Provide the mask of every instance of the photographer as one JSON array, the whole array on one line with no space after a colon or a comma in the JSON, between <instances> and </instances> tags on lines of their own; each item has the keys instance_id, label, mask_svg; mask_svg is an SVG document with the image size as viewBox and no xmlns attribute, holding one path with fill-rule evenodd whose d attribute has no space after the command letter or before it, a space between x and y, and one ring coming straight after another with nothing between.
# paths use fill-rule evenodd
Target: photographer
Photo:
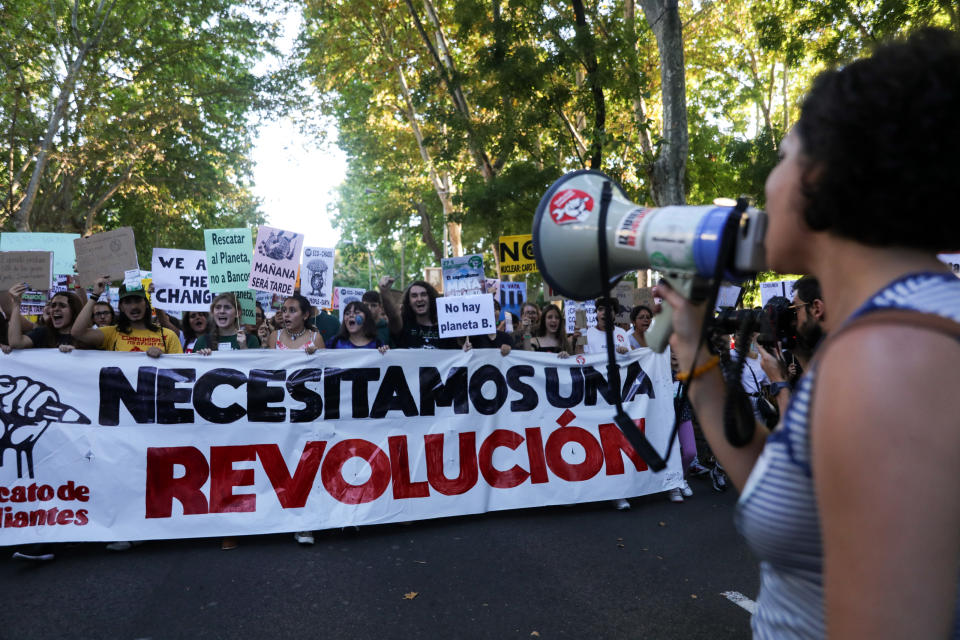
<instances>
[{"instance_id":1,"label":"photographer","mask_svg":"<svg viewBox=\"0 0 960 640\"><path fill-rule=\"evenodd\" d=\"M756 638L940 638L960 636L960 604L957 599L960 568L960 489L955 470L960 443L957 360L960 356L960 281L936 257L937 252L960 244L960 229L952 189L959 174L960 38L946 30L924 30L907 41L879 47L872 56L820 74L804 100L799 121L780 145L780 162L765 182L769 223L766 238L767 267L782 273L809 273L818 278L831 305L828 328L831 334L808 367L779 426L771 433L759 427L745 447L733 447L726 439L722 419L726 389L715 358L700 348L704 310L662 284L656 291L674 311L672 346L684 372L693 368L689 395L713 450L741 493L735 523L761 561L761 588L752 624ZM869 475L850 461L871 459ZM909 198L909 210L890 205Z\"/></svg>"},{"instance_id":2,"label":"photographer","mask_svg":"<svg viewBox=\"0 0 960 640\"><path fill-rule=\"evenodd\" d=\"M797 343L794 352L803 369L807 368L815 350L825 335L824 324L826 320L826 308L824 303L819 281L813 276L804 276L794 283L792 307L797 315Z\"/></svg>"}]
</instances>

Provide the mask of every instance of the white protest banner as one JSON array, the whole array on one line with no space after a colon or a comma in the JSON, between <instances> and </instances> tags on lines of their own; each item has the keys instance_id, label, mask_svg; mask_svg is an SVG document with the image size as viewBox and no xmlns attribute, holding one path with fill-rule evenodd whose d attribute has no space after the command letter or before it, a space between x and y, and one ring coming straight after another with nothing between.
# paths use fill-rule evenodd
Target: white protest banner
<instances>
[{"instance_id":1,"label":"white protest banner","mask_svg":"<svg viewBox=\"0 0 960 640\"><path fill-rule=\"evenodd\" d=\"M81 286L92 287L99 277L106 275L113 281L122 280L126 271L139 268L133 229L129 227L123 227L74 240L77 270Z\"/></svg>"},{"instance_id":2,"label":"white protest banner","mask_svg":"<svg viewBox=\"0 0 960 640\"><path fill-rule=\"evenodd\" d=\"M0 291L6 291L15 285L25 283L32 289L42 291L50 290L53 283L53 253L48 251L5 251L0 253Z\"/></svg>"},{"instance_id":3,"label":"white protest banner","mask_svg":"<svg viewBox=\"0 0 960 640\"><path fill-rule=\"evenodd\" d=\"M252 246L251 231L246 228L232 228L228 229L204 229L206 262L209 290L215 293L229 292L246 287L250 276Z\"/></svg>"},{"instance_id":4,"label":"white protest banner","mask_svg":"<svg viewBox=\"0 0 960 640\"><path fill-rule=\"evenodd\" d=\"M304 235L261 225L258 229L256 247L250 273L248 287L255 290L276 293L286 297L293 295L299 268L299 262Z\"/></svg>"},{"instance_id":5,"label":"white protest banner","mask_svg":"<svg viewBox=\"0 0 960 640\"><path fill-rule=\"evenodd\" d=\"M340 310L340 317L342 320L342 311L350 302L357 301L361 301L362 297L366 290L362 288L337 287L334 291L333 307Z\"/></svg>"},{"instance_id":6,"label":"white protest banner","mask_svg":"<svg viewBox=\"0 0 960 640\"><path fill-rule=\"evenodd\" d=\"M679 447L674 447L665 472L651 473L613 422L617 396L658 452L666 451L674 417L669 358L661 354L635 352L619 360L622 386L608 384L605 354L558 360L555 355L514 350L507 359L496 351L423 351L329 350L310 355L291 351L243 350L209 356L171 355L155 360L127 353L74 351L67 367L57 350L27 349L0 358L0 404L12 409L1 414L0 495L4 500L0 546L42 542L134 540L261 534L414 520L659 493L682 484ZM38 391L48 398L32 420L21 414Z\"/></svg>"},{"instance_id":7,"label":"white protest banner","mask_svg":"<svg viewBox=\"0 0 960 640\"><path fill-rule=\"evenodd\" d=\"M955 253L953 254L938 254L938 259L950 266L954 274L960 277L960 253Z\"/></svg>"},{"instance_id":8,"label":"white protest banner","mask_svg":"<svg viewBox=\"0 0 960 640\"><path fill-rule=\"evenodd\" d=\"M75 274L76 255L74 245L74 240L80 238L80 234L64 233L32 232L3 232L0 236L0 251L51 251L54 255L54 262L53 269L55 274Z\"/></svg>"},{"instance_id":9,"label":"white protest banner","mask_svg":"<svg viewBox=\"0 0 960 640\"><path fill-rule=\"evenodd\" d=\"M209 311L213 295L209 289L206 262L206 252L195 250L184 250L164 248L153 248L152 266L154 289L153 306L174 314L189 311Z\"/></svg>"},{"instance_id":10,"label":"white protest banner","mask_svg":"<svg viewBox=\"0 0 960 640\"><path fill-rule=\"evenodd\" d=\"M484 293L485 279L482 254L473 254L457 257L445 258L440 261L443 272L443 291L445 296L464 295L475 295Z\"/></svg>"},{"instance_id":11,"label":"white protest banner","mask_svg":"<svg viewBox=\"0 0 960 640\"><path fill-rule=\"evenodd\" d=\"M301 271L301 293L309 300L312 305L321 309L332 308L332 295L334 271L334 260L335 252L334 248L304 247Z\"/></svg>"},{"instance_id":12,"label":"white protest banner","mask_svg":"<svg viewBox=\"0 0 960 640\"><path fill-rule=\"evenodd\" d=\"M792 301L793 297L793 289L795 284L798 280L793 279L789 280L782 280L784 292L783 294L787 299Z\"/></svg>"},{"instance_id":13,"label":"white protest banner","mask_svg":"<svg viewBox=\"0 0 960 640\"><path fill-rule=\"evenodd\" d=\"M437 316L440 334L440 338L490 334L496 332L495 314L492 293L466 296L445 296L437 299Z\"/></svg>"},{"instance_id":14,"label":"white protest banner","mask_svg":"<svg viewBox=\"0 0 960 640\"><path fill-rule=\"evenodd\" d=\"M565 317L566 332L571 335L576 329L576 311L584 311L586 318L586 328L596 327L596 314L595 300L580 301L564 300L563 306Z\"/></svg>"}]
</instances>

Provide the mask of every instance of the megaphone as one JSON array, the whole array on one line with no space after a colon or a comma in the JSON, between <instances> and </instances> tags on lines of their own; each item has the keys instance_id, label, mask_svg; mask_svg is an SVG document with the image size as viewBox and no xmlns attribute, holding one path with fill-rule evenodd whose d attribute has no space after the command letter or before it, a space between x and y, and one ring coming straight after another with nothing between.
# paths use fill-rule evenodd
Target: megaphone
<instances>
[{"instance_id":1,"label":"megaphone","mask_svg":"<svg viewBox=\"0 0 960 640\"><path fill-rule=\"evenodd\" d=\"M723 281L739 283L764 269L764 239L768 220L764 212L744 206L670 206L659 208L642 207L630 201L620 186L602 172L591 170L579 170L568 173L553 183L538 205L532 228L534 254L539 270L545 281L563 296L575 300L585 300L600 296L626 272L642 269L653 269L661 272L670 285L688 298L694 297L695 283L715 281L719 272ZM672 309L666 304L646 337L649 346L662 353L672 330ZM604 183L611 184L607 212L601 212ZM605 256L601 256L600 220L604 217ZM610 275L610 283L604 283L600 275L603 265Z\"/></svg>"}]
</instances>

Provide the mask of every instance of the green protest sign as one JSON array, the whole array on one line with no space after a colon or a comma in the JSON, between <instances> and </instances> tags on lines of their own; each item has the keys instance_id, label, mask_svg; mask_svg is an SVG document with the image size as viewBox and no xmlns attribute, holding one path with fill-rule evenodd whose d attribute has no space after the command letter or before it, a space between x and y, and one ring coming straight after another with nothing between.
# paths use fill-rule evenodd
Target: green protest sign
<instances>
[{"instance_id":1,"label":"green protest sign","mask_svg":"<svg viewBox=\"0 0 960 640\"><path fill-rule=\"evenodd\" d=\"M249 289L234 292L236 297L239 309L239 318L240 324L256 325L256 291Z\"/></svg>"},{"instance_id":2,"label":"green protest sign","mask_svg":"<svg viewBox=\"0 0 960 640\"><path fill-rule=\"evenodd\" d=\"M240 289L246 290L251 267L252 239L250 228L237 228L233 229L204 229L205 247L207 258L208 286L210 291L217 293L224 292L234 292Z\"/></svg>"}]
</instances>

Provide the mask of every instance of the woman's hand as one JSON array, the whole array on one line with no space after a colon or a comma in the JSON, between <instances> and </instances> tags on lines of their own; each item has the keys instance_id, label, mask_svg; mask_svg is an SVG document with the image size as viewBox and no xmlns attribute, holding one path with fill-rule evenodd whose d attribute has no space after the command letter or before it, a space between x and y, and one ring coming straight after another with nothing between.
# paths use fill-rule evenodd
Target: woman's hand
<instances>
[{"instance_id":1,"label":"woman's hand","mask_svg":"<svg viewBox=\"0 0 960 640\"><path fill-rule=\"evenodd\" d=\"M560 351L557 355L559 359L565 359L570 357L569 353L565 351Z\"/></svg>"},{"instance_id":2,"label":"woman's hand","mask_svg":"<svg viewBox=\"0 0 960 640\"><path fill-rule=\"evenodd\" d=\"M616 352L620 354L624 354L628 353L629 349L629 348L623 345L620 345L615 348Z\"/></svg>"},{"instance_id":3,"label":"woman's hand","mask_svg":"<svg viewBox=\"0 0 960 640\"><path fill-rule=\"evenodd\" d=\"M23 294L27 289L27 284L25 283L15 285L9 289L9 293L14 303L19 303L21 299ZM19 313L19 309L14 309L13 313Z\"/></svg>"},{"instance_id":4,"label":"woman's hand","mask_svg":"<svg viewBox=\"0 0 960 640\"><path fill-rule=\"evenodd\" d=\"M310 355L316 352L318 349L316 345L312 343L311 343L306 346L304 350L306 354Z\"/></svg>"},{"instance_id":5,"label":"woman's hand","mask_svg":"<svg viewBox=\"0 0 960 640\"><path fill-rule=\"evenodd\" d=\"M681 371L685 371L690 368L696 354L696 350L700 342L704 315L704 304L693 304L672 288L664 280L653 289L653 296L662 298L664 303L669 304L673 310L673 331L670 341L671 348L677 355L678 363ZM697 359L701 364L708 358L709 354L704 351ZM659 312L661 305L657 305L655 311Z\"/></svg>"},{"instance_id":6,"label":"woman's hand","mask_svg":"<svg viewBox=\"0 0 960 640\"><path fill-rule=\"evenodd\" d=\"M464 352L470 351L472 348L472 344L470 343L469 336L466 338L462 348Z\"/></svg>"},{"instance_id":7,"label":"woman's hand","mask_svg":"<svg viewBox=\"0 0 960 640\"><path fill-rule=\"evenodd\" d=\"M59 345L58 348L61 353L70 353L74 351L75 347L72 345Z\"/></svg>"},{"instance_id":8,"label":"woman's hand","mask_svg":"<svg viewBox=\"0 0 960 640\"><path fill-rule=\"evenodd\" d=\"M11 346L6 344L0 344L0 352L4 353L5 354L10 354L13 350Z\"/></svg>"},{"instance_id":9,"label":"woman's hand","mask_svg":"<svg viewBox=\"0 0 960 640\"><path fill-rule=\"evenodd\" d=\"M209 356L213 353L211 348L201 348L203 349L196 350L193 352L205 356Z\"/></svg>"},{"instance_id":10,"label":"woman's hand","mask_svg":"<svg viewBox=\"0 0 960 640\"><path fill-rule=\"evenodd\" d=\"M377 348L378 352L382 355L389 351L389 346L387 345L381 345L381 346Z\"/></svg>"},{"instance_id":11,"label":"woman's hand","mask_svg":"<svg viewBox=\"0 0 960 640\"><path fill-rule=\"evenodd\" d=\"M237 345L237 349L247 349L245 330L242 324L236 333Z\"/></svg>"}]
</instances>

